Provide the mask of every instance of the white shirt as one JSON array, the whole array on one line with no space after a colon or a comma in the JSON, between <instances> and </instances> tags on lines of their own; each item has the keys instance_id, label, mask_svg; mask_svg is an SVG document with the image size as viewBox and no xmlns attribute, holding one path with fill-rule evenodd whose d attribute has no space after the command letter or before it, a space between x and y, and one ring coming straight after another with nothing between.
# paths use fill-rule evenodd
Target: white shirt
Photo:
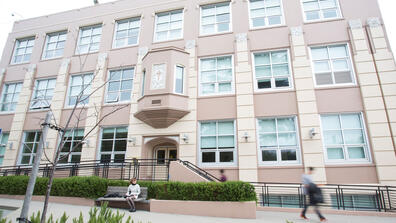
<instances>
[{"instance_id":1,"label":"white shirt","mask_svg":"<svg viewBox=\"0 0 396 223\"><path fill-rule=\"evenodd\" d=\"M135 184L135 185L130 184L128 188L128 190L126 194L127 196L131 196L132 195L136 197L137 198L141 191L140 192L140 188L139 184Z\"/></svg>"}]
</instances>

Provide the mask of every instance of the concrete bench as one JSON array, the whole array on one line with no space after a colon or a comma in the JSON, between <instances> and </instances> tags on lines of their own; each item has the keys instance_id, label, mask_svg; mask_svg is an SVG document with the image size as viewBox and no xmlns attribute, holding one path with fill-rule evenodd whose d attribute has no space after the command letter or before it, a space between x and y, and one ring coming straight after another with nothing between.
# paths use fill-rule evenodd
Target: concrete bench
<instances>
[{"instance_id":1,"label":"concrete bench","mask_svg":"<svg viewBox=\"0 0 396 223\"><path fill-rule=\"evenodd\" d=\"M124 208L128 209L130 208L126 200L126 198L122 197L99 197L95 202L96 205L99 206L103 204L104 202L108 202L108 207L119 208ZM150 209L149 200L147 200L147 187L141 187L141 192L138 197L135 201L135 208L139 210L145 210L149 211ZM127 193L128 187L110 186L107 189L107 193L105 194L112 194L117 193L122 196L123 196Z\"/></svg>"}]
</instances>

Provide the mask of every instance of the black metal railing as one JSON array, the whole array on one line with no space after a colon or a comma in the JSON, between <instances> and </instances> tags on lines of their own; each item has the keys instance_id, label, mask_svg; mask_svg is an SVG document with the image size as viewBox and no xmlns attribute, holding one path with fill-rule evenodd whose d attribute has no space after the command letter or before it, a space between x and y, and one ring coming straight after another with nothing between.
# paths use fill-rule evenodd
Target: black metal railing
<instances>
[{"instance_id":1,"label":"black metal railing","mask_svg":"<svg viewBox=\"0 0 396 223\"><path fill-rule=\"evenodd\" d=\"M114 162L113 160L110 162L104 163L99 160L87 161L81 161L80 163L70 164L60 164L58 165L54 174L56 178L76 176L98 176L103 178L127 180L135 176L138 180L159 181L167 181L169 174L169 162L173 160L163 159L160 160L156 159L129 159L122 162ZM0 167L0 176L21 175L30 175L32 166L10 166ZM51 169L53 165L47 164L41 164L39 168L38 176L48 177Z\"/></svg>"},{"instance_id":2,"label":"black metal railing","mask_svg":"<svg viewBox=\"0 0 396 223\"><path fill-rule=\"evenodd\" d=\"M328 208L342 210L365 211L392 212L396 212L396 187L390 186L360 185L333 185L330 184L321 186L324 202L319 205ZM305 198L303 186L302 184L282 183L259 183L252 183L255 187L259 206L276 207L302 208L305 202L309 202Z\"/></svg>"},{"instance_id":3,"label":"black metal railing","mask_svg":"<svg viewBox=\"0 0 396 223\"><path fill-rule=\"evenodd\" d=\"M216 177L203 169L202 169L188 161L186 161L178 160L178 161L191 170L204 178L210 181L215 181L219 182L221 180Z\"/></svg>"}]
</instances>

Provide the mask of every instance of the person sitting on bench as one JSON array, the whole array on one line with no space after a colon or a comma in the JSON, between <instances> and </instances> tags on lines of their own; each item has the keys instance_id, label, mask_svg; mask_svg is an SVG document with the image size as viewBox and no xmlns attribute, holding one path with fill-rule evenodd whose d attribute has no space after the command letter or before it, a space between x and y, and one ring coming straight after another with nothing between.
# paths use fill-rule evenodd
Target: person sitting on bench
<instances>
[{"instance_id":1,"label":"person sitting on bench","mask_svg":"<svg viewBox=\"0 0 396 223\"><path fill-rule=\"evenodd\" d=\"M137 180L136 178L132 178L131 180L130 178L130 184L127 191L126 195L126 199L130 207L130 212L135 212L136 210L134 200L137 199L141 191L140 188L139 184L137 184Z\"/></svg>"}]
</instances>

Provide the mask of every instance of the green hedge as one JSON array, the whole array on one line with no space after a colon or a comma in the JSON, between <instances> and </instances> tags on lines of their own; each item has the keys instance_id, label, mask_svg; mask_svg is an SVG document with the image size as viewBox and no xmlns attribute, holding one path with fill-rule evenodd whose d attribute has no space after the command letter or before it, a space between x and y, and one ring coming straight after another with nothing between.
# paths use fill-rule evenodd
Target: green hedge
<instances>
[{"instance_id":1,"label":"green hedge","mask_svg":"<svg viewBox=\"0 0 396 223\"><path fill-rule=\"evenodd\" d=\"M218 183L214 182L206 183L205 182L199 183L165 182L157 182L139 181L139 186L148 188L148 199L153 198L163 200L187 200L210 201L256 201L256 194L254 188L251 184L237 181L233 182ZM108 186L128 186L130 182L121 180L112 180L96 177L71 177L67 178L55 178L53 184L51 194L53 196L83 197L88 198L97 198L103 196L106 192ZM24 195L28 183L29 177L25 176L6 176L0 178L0 194ZM37 178L34 195L44 195L47 186L48 178Z\"/></svg>"}]
</instances>

